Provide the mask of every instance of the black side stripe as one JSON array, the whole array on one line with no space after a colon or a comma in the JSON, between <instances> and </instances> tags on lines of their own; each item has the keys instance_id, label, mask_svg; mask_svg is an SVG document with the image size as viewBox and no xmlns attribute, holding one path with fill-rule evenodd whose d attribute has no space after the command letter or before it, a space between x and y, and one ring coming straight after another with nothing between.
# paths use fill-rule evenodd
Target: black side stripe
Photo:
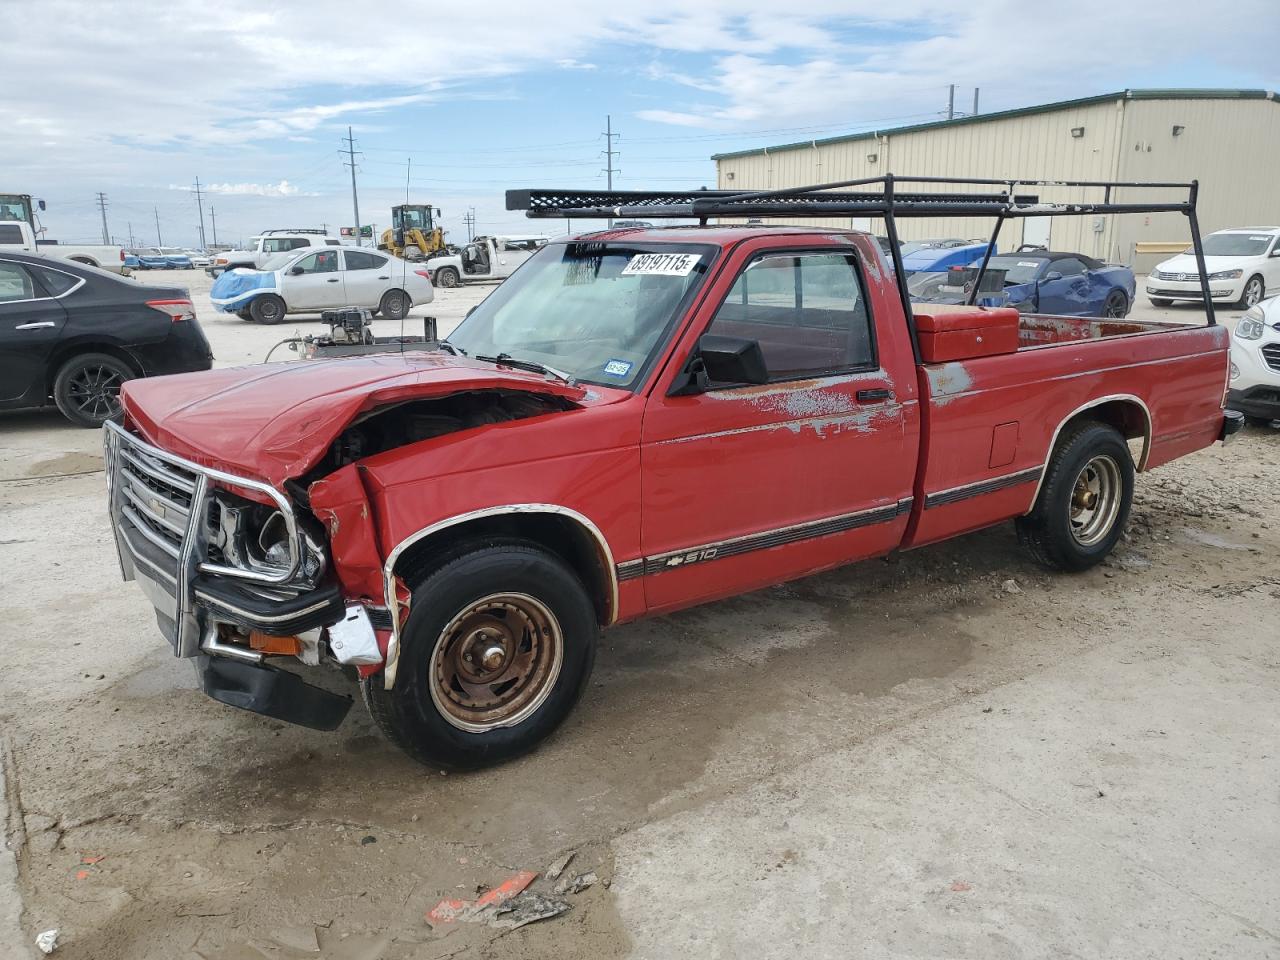
<instances>
[{"instance_id":1,"label":"black side stripe","mask_svg":"<svg viewBox=\"0 0 1280 960\"><path fill-rule=\"evenodd\" d=\"M1043 466L1037 466L1011 474L926 495L925 500L925 509L953 504L970 498L987 494L1037 480L1040 476Z\"/></svg>"},{"instance_id":2,"label":"black side stripe","mask_svg":"<svg viewBox=\"0 0 1280 960\"><path fill-rule=\"evenodd\" d=\"M835 534L870 525L890 521L911 510L912 498L907 498L894 504L737 538L683 549L645 558L631 560L617 565L617 577L620 582L677 568Z\"/></svg>"}]
</instances>

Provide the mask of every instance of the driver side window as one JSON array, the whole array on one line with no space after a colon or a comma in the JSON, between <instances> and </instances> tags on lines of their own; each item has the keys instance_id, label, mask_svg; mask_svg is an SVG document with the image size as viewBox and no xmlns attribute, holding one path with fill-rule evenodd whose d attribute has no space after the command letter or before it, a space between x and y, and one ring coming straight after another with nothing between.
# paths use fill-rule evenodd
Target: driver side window
<instances>
[{"instance_id":1,"label":"driver side window","mask_svg":"<svg viewBox=\"0 0 1280 960\"><path fill-rule=\"evenodd\" d=\"M1076 258L1066 258L1054 261L1050 265L1049 270L1058 272L1065 278L1082 275L1086 272L1085 264Z\"/></svg>"},{"instance_id":2,"label":"driver side window","mask_svg":"<svg viewBox=\"0 0 1280 960\"><path fill-rule=\"evenodd\" d=\"M296 263L294 269L300 270L304 274L336 272L338 268L338 255L337 251L324 250L305 257Z\"/></svg>"},{"instance_id":3,"label":"driver side window","mask_svg":"<svg viewBox=\"0 0 1280 960\"><path fill-rule=\"evenodd\" d=\"M706 332L758 341L772 382L827 375L875 367L876 361L869 313L854 253L765 254L753 259L741 273Z\"/></svg>"}]
</instances>

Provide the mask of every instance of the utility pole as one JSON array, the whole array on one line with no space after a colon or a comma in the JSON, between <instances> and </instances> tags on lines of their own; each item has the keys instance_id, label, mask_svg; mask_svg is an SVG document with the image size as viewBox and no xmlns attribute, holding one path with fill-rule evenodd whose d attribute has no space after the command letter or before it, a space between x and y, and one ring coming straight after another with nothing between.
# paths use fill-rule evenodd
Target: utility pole
<instances>
[{"instance_id":1,"label":"utility pole","mask_svg":"<svg viewBox=\"0 0 1280 960\"><path fill-rule=\"evenodd\" d=\"M101 213L103 245L109 245L110 241L107 223L106 210L107 199L105 193L97 192L97 198Z\"/></svg>"},{"instance_id":2,"label":"utility pole","mask_svg":"<svg viewBox=\"0 0 1280 960\"><path fill-rule=\"evenodd\" d=\"M947 114L947 120L954 120L955 110L955 84L949 84L949 94Z\"/></svg>"},{"instance_id":3,"label":"utility pole","mask_svg":"<svg viewBox=\"0 0 1280 960\"><path fill-rule=\"evenodd\" d=\"M469 207L467 212L464 215L464 221L467 231L468 243L475 239L475 212L474 207Z\"/></svg>"},{"instance_id":4,"label":"utility pole","mask_svg":"<svg viewBox=\"0 0 1280 960\"><path fill-rule=\"evenodd\" d=\"M355 236L356 246L362 246L360 234L360 224L356 180L356 166L354 146L351 126L348 126L348 137L346 138L348 159L344 164L350 167L351 177Z\"/></svg>"},{"instance_id":5,"label":"utility pole","mask_svg":"<svg viewBox=\"0 0 1280 960\"><path fill-rule=\"evenodd\" d=\"M127 221L128 239L128 245L131 249L134 245L134 240L131 221Z\"/></svg>"},{"instance_id":6,"label":"utility pole","mask_svg":"<svg viewBox=\"0 0 1280 960\"><path fill-rule=\"evenodd\" d=\"M158 214L158 207L153 206L153 212L155 217L155 221L157 233L157 246L163 246L163 245Z\"/></svg>"},{"instance_id":7,"label":"utility pole","mask_svg":"<svg viewBox=\"0 0 1280 960\"><path fill-rule=\"evenodd\" d=\"M620 135L612 132L611 115L606 116L606 130L603 134L606 138L606 151L607 165L605 170L607 177L607 188L611 193L613 184L613 176L615 172L620 172L613 165L614 157L618 154L613 148L613 140ZM613 226L613 221L611 217L607 222L609 227Z\"/></svg>"},{"instance_id":8,"label":"utility pole","mask_svg":"<svg viewBox=\"0 0 1280 960\"><path fill-rule=\"evenodd\" d=\"M213 245L216 246L218 245L216 229L216 211L211 203L211 207L210 214L211 212L212 229Z\"/></svg>"},{"instance_id":9,"label":"utility pole","mask_svg":"<svg viewBox=\"0 0 1280 960\"><path fill-rule=\"evenodd\" d=\"M973 101L972 116L977 116L979 112L979 87L974 87Z\"/></svg>"},{"instance_id":10,"label":"utility pole","mask_svg":"<svg viewBox=\"0 0 1280 960\"><path fill-rule=\"evenodd\" d=\"M203 214L202 195L201 187L197 176L195 180L194 190L199 211L199 228L200 246L202 250L207 248Z\"/></svg>"}]
</instances>

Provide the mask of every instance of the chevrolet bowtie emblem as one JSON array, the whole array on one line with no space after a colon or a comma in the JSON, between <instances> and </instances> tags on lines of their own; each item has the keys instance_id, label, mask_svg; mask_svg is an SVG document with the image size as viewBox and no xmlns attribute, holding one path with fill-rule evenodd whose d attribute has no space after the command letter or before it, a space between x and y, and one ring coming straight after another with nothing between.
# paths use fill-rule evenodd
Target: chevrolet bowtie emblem
<instances>
[{"instance_id":1,"label":"chevrolet bowtie emblem","mask_svg":"<svg viewBox=\"0 0 1280 960\"><path fill-rule=\"evenodd\" d=\"M151 498L149 501L149 505L157 516L163 519L166 515L164 504L157 499Z\"/></svg>"}]
</instances>

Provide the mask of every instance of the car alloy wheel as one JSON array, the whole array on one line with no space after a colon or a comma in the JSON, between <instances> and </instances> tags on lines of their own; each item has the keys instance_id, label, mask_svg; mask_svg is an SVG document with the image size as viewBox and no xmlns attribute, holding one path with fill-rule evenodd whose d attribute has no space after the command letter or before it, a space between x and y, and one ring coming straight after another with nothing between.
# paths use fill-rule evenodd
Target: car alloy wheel
<instances>
[{"instance_id":1,"label":"car alloy wheel","mask_svg":"<svg viewBox=\"0 0 1280 960\"><path fill-rule=\"evenodd\" d=\"M1260 277L1255 276L1247 282L1242 300L1242 305L1246 308L1251 308L1261 301L1263 297L1263 283Z\"/></svg>"},{"instance_id":2,"label":"car alloy wheel","mask_svg":"<svg viewBox=\"0 0 1280 960\"><path fill-rule=\"evenodd\" d=\"M1123 484L1120 467L1110 455L1100 454L1087 462L1076 479L1070 503L1070 527L1073 538L1083 546L1092 546L1104 538L1111 530L1120 509Z\"/></svg>"}]
</instances>

